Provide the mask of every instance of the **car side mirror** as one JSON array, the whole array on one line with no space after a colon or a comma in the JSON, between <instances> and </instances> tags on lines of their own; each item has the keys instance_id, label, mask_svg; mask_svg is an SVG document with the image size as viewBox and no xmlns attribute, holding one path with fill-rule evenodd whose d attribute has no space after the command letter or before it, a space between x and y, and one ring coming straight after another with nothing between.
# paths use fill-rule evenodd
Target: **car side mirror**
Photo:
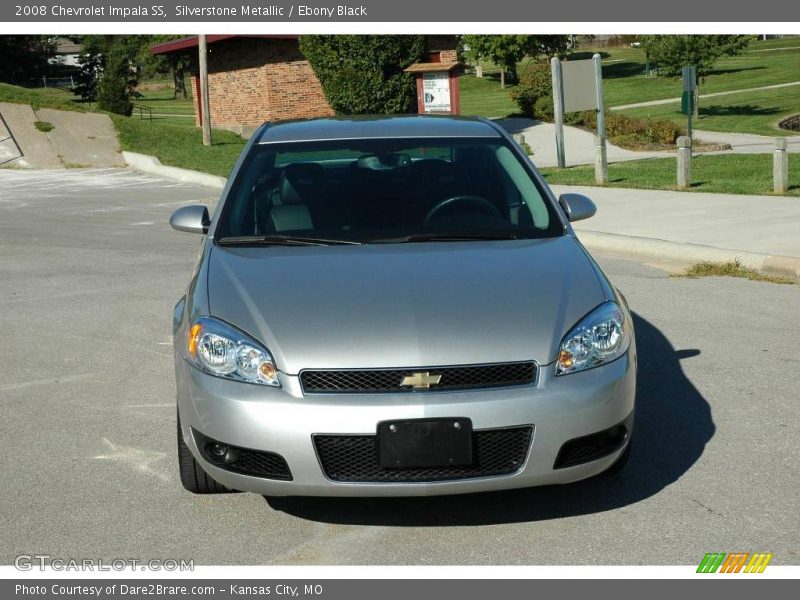
<instances>
[{"instance_id":1,"label":"car side mirror","mask_svg":"<svg viewBox=\"0 0 800 600\"><path fill-rule=\"evenodd\" d=\"M205 234L208 230L210 223L209 213L207 207L200 205L192 205L179 208L174 212L170 218L170 224L173 229L184 232Z\"/></svg>"},{"instance_id":2,"label":"car side mirror","mask_svg":"<svg viewBox=\"0 0 800 600\"><path fill-rule=\"evenodd\" d=\"M597 208L594 202L589 198L581 194L573 193L566 193L559 196L559 203L565 212L569 221L573 222L590 218L597 212Z\"/></svg>"}]
</instances>

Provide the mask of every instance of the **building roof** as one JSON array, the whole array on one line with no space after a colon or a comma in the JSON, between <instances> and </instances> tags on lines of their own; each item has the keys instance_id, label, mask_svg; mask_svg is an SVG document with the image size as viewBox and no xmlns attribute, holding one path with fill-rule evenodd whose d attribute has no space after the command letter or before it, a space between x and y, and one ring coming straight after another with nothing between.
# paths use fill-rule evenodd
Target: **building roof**
<instances>
[{"instance_id":1,"label":"building roof","mask_svg":"<svg viewBox=\"0 0 800 600\"><path fill-rule=\"evenodd\" d=\"M404 69L405 72L416 73L450 71L462 65L458 62L427 62L425 63L415 63Z\"/></svg>"},{"instance_id":2,"label":"building roof","mask_svg":"<svg viewBox=\"0 0 800 600\"><path fill-rule=\"evenodd\" d=\"M191 53L198 47L199 43L198 36L189 36L152 45L149 49L150 53L154 55L161 54L186 54ZM283 39L296 40L300 36L296 34L277 34L275 35L207 35L207 43L211 44L225 40L235 38L254 38Z\"/></svg>"},{"instance_id":3,"label":"building roof","mask_svg":"<svg viewBox=\"0 0 800 600\"><path fill-rule=\"evenodd\" d=\"M55 50L56 54L77 54L81 52L82 48L81 44L75 42L67 38L62 37L58 37L53 40L56 46Z\"/></svg>"},{"instance_id":4,"label":"building roof","mask_svg":"<svg viewBox=\"0 0 800 600\"><path fill-rule=\"evenodd\" d=\"M257 142L261 144L333 140L362 139L474 137L499 138L500 134L491 123L479 118L431 115L399 115L397 116L364 116L325 118L306 120L287 121L270 124L263 130Z\"/></svg>"}]
</instances>

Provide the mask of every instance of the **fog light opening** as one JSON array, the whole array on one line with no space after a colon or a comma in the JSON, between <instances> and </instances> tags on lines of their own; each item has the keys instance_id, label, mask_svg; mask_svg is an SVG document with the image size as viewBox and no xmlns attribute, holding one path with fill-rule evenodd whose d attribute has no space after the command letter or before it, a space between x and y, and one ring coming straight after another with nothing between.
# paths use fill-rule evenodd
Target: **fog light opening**
<instances>
[{"instance_id":1,"label":"fog light opening","mask_svg":"<svg viewBox=\"0 0 800 600\"><path fill-rule=\"evenodd\" d=\"M228 446L224 444L215 442L207 445L207 450L210 456L215 460L219 462L223 462L225 460L229 450Z\"/></svg>"}]
</instances>

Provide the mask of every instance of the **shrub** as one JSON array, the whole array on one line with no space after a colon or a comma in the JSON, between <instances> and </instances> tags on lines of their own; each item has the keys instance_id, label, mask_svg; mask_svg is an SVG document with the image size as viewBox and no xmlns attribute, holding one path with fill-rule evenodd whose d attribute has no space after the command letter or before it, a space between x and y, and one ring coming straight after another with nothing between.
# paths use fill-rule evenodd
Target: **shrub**
<instances>
[{"instance_id":1,"label":"shrub","mask_svg":"<svg viewBox=\"0 0 800 600\"><path fill-rule=\"evenodd\" d=\"M668 120L651 120L647 121L647 137L658 142L671 145L676 143L678 137L683 134L682 128L673 122Z\"/></svg>"},{"instance_id":2,"label":"shrub","mask_svg":"<svg viewBox=\"0 0 800 600\"><path fill-rule=\"evenodd\" d=\"M612 142L624 146L632 147L648 144L674 145L678 137L683 134L683 129L671 121L646 118L633 118L617 112L605 112L606 137ZM596 111L591 111L565 114L565 124L576 126L591 130L596 130Z\"/></svg>"},{"instance_id":3,"label":"shrub","mask_svg":"<svg viewBox=\"0 0 800 600\"><path fill-rule=\"evenodd\" d=\"M421 35L305 35L300 37L300 49L309 62L321 84L327 101L337 114L390 114L416 112L416 85L412 75L403 71L406 67L425 58L425 38Z\"/></svg>"},{"instance_id":4,"label":"shrub","mask_svg":"<svg viewBox=\"0 0 800 600\"><path fill-rule=\"evenodd\" d=\"M554 117L554 107L552 95L538 97L534 104L532 117L542 121L553 121Z\"/></svg>"},{"instance_id":5,"label":"shrub","mask_svg":"<svg viewBox=\"0 0 800 600\"><path fill-rule=\"evenodd\" d=\"M552 76L548 61L536 61L526 64L519 76L519 84L511 91L511 97L525 115L531 118L535 118L537 100L547 97L551 98L551 108L550 112L552 115Z\"/></svg>"}]
</instances>

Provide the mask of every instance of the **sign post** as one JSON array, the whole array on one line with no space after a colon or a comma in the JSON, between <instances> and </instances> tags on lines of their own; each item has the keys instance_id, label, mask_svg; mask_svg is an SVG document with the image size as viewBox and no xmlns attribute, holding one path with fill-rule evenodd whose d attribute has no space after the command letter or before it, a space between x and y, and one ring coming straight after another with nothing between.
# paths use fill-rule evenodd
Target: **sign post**
<instances>
[{"instance_id":1,"label":"sign post","mask_svg":"<svg viewBox=\"0 0 800 600\"><path fill-rule=\"evenodd\" d=\"M605 126L604 103L601 57L600 53L595 53L592 58L594 65L596 101L597 111L596 115L597 129L597 151L595 165L595 176L597 184L603 185L608 182L608 168Z\"/></svg>"},{"instance_id":2,"label":"sign post","mask_svg":"<svg viewBox=\"0 0 800 600\"><path fill-rule=\"evenodd\" d=\"M692 118L695 108L695 98L697 85L696 68L692 66L682 67L682 76L683 90L681 98L681 111L688 116L688 136L691 141L692 138Z\"/></svg>"},{"instance_id":3,"label":"sign post","mask_svg":"<svg viewBox=\"0 0 800 600\"><path fill-rule=\"evenodd\" d=\"M561 61L558 57L551 58L551 65L558 166L563 168L565 164L564 133L563 122L565 113L595 110L597 117L596 157L595 166L596 179L598 183L606 183L608 178L605 131L605 120L603 99L601 57L596 53L591 60Z\"/></svg>"},{"instance_id":4,"label":"sign post","mask_svg":"<svg viewBox=\"0 0 800 600\"><path fill-rule=\"evenodd\" d=\"M556 141L557 161L558 167L562 168L566 167L565 158L563 119L564 109L562 79L561 60L557 57L553 57L551 61L552 85L553 93L554 115Z\"/></svg>"}]
</instances>

